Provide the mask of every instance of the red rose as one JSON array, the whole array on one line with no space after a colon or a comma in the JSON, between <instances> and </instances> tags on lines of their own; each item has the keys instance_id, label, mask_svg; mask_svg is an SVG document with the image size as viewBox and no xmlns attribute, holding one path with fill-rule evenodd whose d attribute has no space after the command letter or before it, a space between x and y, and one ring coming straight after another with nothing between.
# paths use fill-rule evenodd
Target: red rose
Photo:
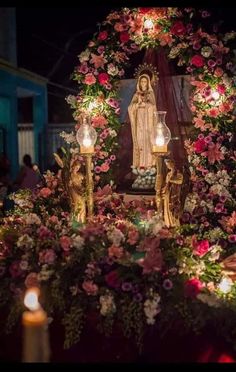
<instances>
[{"instance_id":1,"label":"red rose","mask_svg":"<svg viewBox=\"0 0 236 372\"><path fill-rule=\"evenodd\" d=\"M197 278L193 278L188 280L184 283L184 293L186 297L195 298L200 292L203 286L202 282L198 279Z\"/></svg>"},{"instance_id":2,"label":"red rose","mask_svg":"<svg viewBox=\"0 0 236 372\"><path fill-rule=\"evenodd\" d=\"M99 41L102 41L107 39L108 35L107 31L103 31L99 33L98 38Z\"/></svg>"},{"instance_id":3,"label":"red rose","mask_svg":"<svg viewBox=\"0 0 236 372\"><path fill-rule=\"evenodd\" d=\"M191 62L190 63L196 67L202 67L204 64L204 60L202 56L198 55L194 55L191 59Z\"/></svg>"},{"instance_id":4,"label":"red rose","mask_svg":"<svg viewBox=\"0 0 236 372\"><path fill-rule=\"evenodd\" d=\"M127 43L125 42L129 41L130 38L128 32L121 32L120 35L120 41L123 43Z\"/></svg>"},{"instance_id":5,"label":"red rose","mask_svg":"<svg viewBox=\"0 0 236 372\"><path fill-rule=\"evenodd\" d=\"M118 275L117 271L112 271L106 275L105 278L106 281L109 286L113 288L119 288L121 283L121 282Z\"/></svg>"},{"instance_id":6,"label":"red rose","mask_svg":"<svg viewBox=\"0 0 236 372\"><path fill-rule=\"evenodd\" d=\"M194 149L196 153L202 153L206 148L206 144L204 139L198 139L194 144Z\"/></svg>"},{"instance_id":7,"label":"red rose","mask_svg":"<svg viewBox=\"0 0 236 372\"><path fill-rule=\"evenodd\" d=\"M98 80L101 85L105 85L107 83L109 79L109 77L107 73L99 73L98 78Z\"/></svg>"},{"instance_id":8,"label":"red rose","mask_svg":"<svg viewBox=\"0 0 236 372\"><path fill-rule=\"evenodd\" d=\"M178 22L175 22L172 26L170 30L173 35L175 35L180 36L185 34L186 33L186 29L184 25L181 21L176 21Z\"/></svg>"},{"instance_id":9,"label":"red rose","mask_svg":"<svg viewBox=\"0 0 236 372\"><path fill-rule=\"evenodd\" d=\"M193 251L194 254L200 257L204 256L209 250L209 241L207 240L203 240L197 243L196 244Z\"/></svg>"}]
</instances>

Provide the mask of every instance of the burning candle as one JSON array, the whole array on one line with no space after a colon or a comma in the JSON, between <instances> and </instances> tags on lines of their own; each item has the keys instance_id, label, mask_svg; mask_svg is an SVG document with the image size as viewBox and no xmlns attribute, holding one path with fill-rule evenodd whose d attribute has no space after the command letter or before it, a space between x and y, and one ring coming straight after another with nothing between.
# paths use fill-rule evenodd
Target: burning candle
<instances>
[{"instance_id":1,"label":"burning candle","mask_svg":"<svg viewBox=\"0 0 236 372\"><path fill-rule=\"evenodd\" d=\"M39 293L40 293L38 288L32 288L27 290L25 295L24 302L25 306L30 310L24 312L22 318L22 322L24 329L23 359L24 362L49 362L49 344L47 328L48 324L47 314L41 307L38 301Z\"/></svg>"}]
</instances>

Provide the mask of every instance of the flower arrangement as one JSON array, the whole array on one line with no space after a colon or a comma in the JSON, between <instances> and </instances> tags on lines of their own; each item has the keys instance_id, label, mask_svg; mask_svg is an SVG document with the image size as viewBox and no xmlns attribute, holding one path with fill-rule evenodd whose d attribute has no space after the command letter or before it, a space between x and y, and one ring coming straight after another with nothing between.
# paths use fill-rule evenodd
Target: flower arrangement
<instances>
[{"instance_id":1,"label":"flower arrangement","mask_svg":"<svg viewBox=\"0 0 236 372\"><path fill-rule=\"evenodd\" d=\"M26 287L38 283L42 286L47 310L53 316L57 313L63 314L63 321L66 332L65 346L69 346L78 340L88 309L99 312L100 326L106 333L111 333L114 320L121 322L125 335L134 333L139 346L146 327L162 325L165 330L180 318L188 328L199 331L206 325L217 324L217 330L234 342L236 287L235 243L236 239L235 191L236 180L235 165L235 81L234 58L230 45L235 37L235 32L220 34L215 24L209 32L209 12L190 8L144 8L124 9L111 13L103 23L100 30L89 43L88 47L79 57L80 63L73 74L81 89L76 97L68 96L68 101L74 109L76 121L84 111L89 111L92 117L92 124L98 131L94 172L96 180L101 186L111 179L110 171L117 143L119 103L117 95L117 83L131 54L143 47L164 46L170 58L177 58L177 65L183 65L191 76L193 91L191 101L195 131L194 137L186 143L191 171L192 191L187 200L180 228L169 232L150 204L143 202L126 204L119 195L112 194L109 186L97 190L95 204L96 216L83 226L70 219L67 201L60 182L60 178L47 173L45 179L46 184L33 195L27 192L14 194L15 210L2 222L0 236L0 274L1 278L0 305L10 310L6 327L10 328L21 309L21 296ZM62 134L69 144L72 155L78 155L78 148L73 134Z\"/></svg>"}]
</instances>

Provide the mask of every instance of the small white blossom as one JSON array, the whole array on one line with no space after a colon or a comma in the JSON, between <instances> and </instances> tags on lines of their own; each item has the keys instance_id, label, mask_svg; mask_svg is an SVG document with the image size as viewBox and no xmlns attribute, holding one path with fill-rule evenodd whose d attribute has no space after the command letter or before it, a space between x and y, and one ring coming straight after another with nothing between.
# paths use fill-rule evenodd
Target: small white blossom
<instances>
[{"instance_id":1,"label":"small white blossom","mask_svg":"<svg viewBox=\"0 0 236 372\"><path fill-rule=\"evenodd\" d=\"M27 249L31 249L33 246L34 241L33 240L28 234L25 234L21 236L17 241L17 247L22 248L20 247L25 247Z\"/></svg>"},{"instance_id":2,"label":"small white blossom","mask_svg":"<svg viewBox=\"0 0 236 372\"><path fill-rule=\"evenodd\" d=\"M79 250L83 250L82 249L84 246L85 241L84 238L79 235L75 236L74 234L72 237L72 243L75 248Z\"/></svg>"},{"instance_id":3,"label":"small white blossom","mask_svg":"<svg viewBox=\"0 0 236 372\"><path fill-rule=\"evenodd\" d=\"M40 225L41 223L41 221L39 217L34 213L30 213L26 215L25 220L26 224L29 225L35 225L33 224Z\"/></svg>"},{"instance_id":4,"label":"small white blossom","mask_svg":"<svg viewBox=\"0 0 236 372\"><path fill-rule=\"evenodd\" d=\"M100 296L99 301L101 306L100 311L101 315L105 316L115 312L116 310L116 305L115 305L113 296L110 294L105 294L107 295Z\"/></svg>"},{"instance_id":5,"label":"small white blossom","mask_svg":"<svg viewBox=\"0 0 236 372\"><path fill-rule=\"evenodd\" d=\"M113 229L107 232L108 239L116 246L120 246L121 242L123 242L125 239L124 235L119 229L115 228L113 228Z\"/></svg>"},{"instance_id":6,"label":"small white blossom","mask_svg":"<svg viewBox=\"0 0 236 372\"><path fill-rule=\"evenodd\" d=\"M80 53L78 57L79 57L80 63L82 63L88 61L90 57L90 52L88 48L86 50L81 53Z\"/></svg>"}]
</instances>

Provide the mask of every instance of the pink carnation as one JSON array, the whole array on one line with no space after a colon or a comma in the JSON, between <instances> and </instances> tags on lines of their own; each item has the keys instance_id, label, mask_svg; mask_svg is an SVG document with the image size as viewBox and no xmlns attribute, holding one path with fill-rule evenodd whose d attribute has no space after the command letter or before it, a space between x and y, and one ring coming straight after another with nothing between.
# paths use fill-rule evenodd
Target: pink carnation
<instances>
[{"instance_id":1,"label":"pink carnation","mask_svg":"<svg viewBox=\"0 0 236 372\"><path fill-rule=\"evenodd\" d=\"M123 248L122 247L118 247L114 245L113 245L108 248L108 256L110 257L121 258L123 256L124 252Z\"/></svg>"},{"instance_id":2,"label":"pink carnation","mask_svg":"<svg viewBox=\"0 0 236 372\"><path fill-rule=\"evenodd\" d=\"M92 85L96 83L96 79L94 75L92 73L88 73L87 75L86 73L85 79L84 81L86 85Z\"/></svg>"},{"instance_id":3,"label":"pink carnation","mask_svg":"<svg viewBox=\"0 0 236 372\"><path fill-rule=\"evenodd\" d=\"M86 292L89 295L96 295L98 291L98 286L95 284L90 280L87 280L83 282L82 287Z\"/></svg>"},{"instance_id":4,"label":"pink carnation","mask_svg":"<svg viewBox=\"0 0 236 372\"><path fill-rule=\"evenodd\" d=\"M52 193L52 192L49 188L45 187L41 189L39 193L39 196L44 197L42 198L46 198L49 197Z\"/></svg>"},{"instance_id":5,"label":"pink carnation","mask_svg":"<svg viewBox=\"0 0 236 372\"><path fill-rule=\"evenodd\" d=\"M100 115L98 116L96 116L92 118L92 123L93 127L98 128L104 128L104 126L108 124L108 122L106 118L104 116Z\"/></svg>"}]
</instances>

